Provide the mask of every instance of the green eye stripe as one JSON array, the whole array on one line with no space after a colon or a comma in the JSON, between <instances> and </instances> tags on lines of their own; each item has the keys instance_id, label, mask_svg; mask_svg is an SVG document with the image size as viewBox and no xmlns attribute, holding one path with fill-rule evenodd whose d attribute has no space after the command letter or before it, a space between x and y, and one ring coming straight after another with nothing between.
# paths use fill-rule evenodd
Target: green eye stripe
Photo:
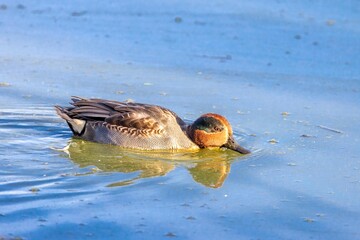
<instances>
[{"instance_id":1,"label":"green eye stripe","mask_svg":"<svg viewBox=\"0 0 360 240\"><path fill-rule=\"evenodd\" d=\"M224 126L222 126L221 122L216 119L207 117L203 117L195 121L193 125L196 129L205 131L208 133L220 132L221 131L224 129Z\"/></svg>"}]
</instances>

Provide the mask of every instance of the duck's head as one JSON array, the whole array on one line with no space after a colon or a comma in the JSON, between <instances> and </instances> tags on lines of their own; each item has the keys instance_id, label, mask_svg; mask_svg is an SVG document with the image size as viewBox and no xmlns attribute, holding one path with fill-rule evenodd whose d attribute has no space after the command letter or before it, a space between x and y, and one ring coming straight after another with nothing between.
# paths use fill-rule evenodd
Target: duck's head
<instances>
[{"instance_id":1,"label":"duck's head","mask_svg":"<svg viewBox=\"0 0 360 240\"><path fill-rule=\"evenodd\" d=\"M230 124L225 117L217 114L212 113L208 113L199 117L193 124L189 126L188 130L188 134L194 143L196 143L199 147L203 148L210 147L224 147L238 152L244 154L250 153L250 151L240 146L235 140L233 136L232 128Z\"/></svg>"}]
</instances>

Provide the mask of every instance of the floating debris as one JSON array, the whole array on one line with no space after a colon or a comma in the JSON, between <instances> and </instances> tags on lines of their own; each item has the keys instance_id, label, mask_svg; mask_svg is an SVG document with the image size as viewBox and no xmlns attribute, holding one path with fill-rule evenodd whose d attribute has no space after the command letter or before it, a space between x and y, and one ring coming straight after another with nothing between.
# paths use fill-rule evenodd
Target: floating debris
<instances>
[{"instance_id":1,"label":"floating debris","mask_svg":"<svg viewBox=\"0 0 360 240\"><path fill-rule=\"evenodd\" d=\"M208 55L204 54L202 55L195 55L198 57L202 58L213 59L223 61L232 60L232 56L230 55L222 55L224 56L218 55Z\"/></svg>"},{"instance_id":2,"label":"floating debris","mask_svg":"<svg viewBox=\"0 0 360 240\"><path fill-rule=\"evenodd\" d=\"M311 218L304 218L304 221L310 223L316 222L315 221L315 220Z\"/></svg>"},{"instance_id":3,"label":"floating debris","mask_svg":"<svg viewBox=\"0 0 360 240\"><path fill-rule=\"evenodd\" d=\"M151 86L155 84L148 82L146 82L142 85L147 86Z\"/></svg>"},{"instance_id":4,"label":"floating debris","mask_svg":"<svg viewBox=\"0 0 360 240\"><path fill-rule=\"evenodd\" d=\"M275 144L279 143L279 141L273 138L273 139L268 140L269 143L271 144Z\"/></svg>"},{"instance_id":5,"label":"floating debris","mask_svg":"<svg viewBox=\"0 0 360 240\"><path fill-rule=\"evenodd\" d=\"M299 137L308 138L312 138L316 136L305 134L303 134Z\"/></svg>"},{"instance_id":6,"label":"floating debris","mask_svg":"<svg viewBox=\"0 0 360 240\"><path fill-rule=\"evenodd\" d=\"M285 117L290 115L290 113L285 111L286 112L282 112L281 115Z\"/></svg>"},{"instance_id":7,"label":"floating debris","mask_svg":"<svg viewBox=\"0 0 360 240\"><path fill-rule=\"evenodd\" d=\"M30 188L29 191L35 193L39 192L41 190L39 188L33 187L35 188Z\"/></svg>"},{"instance_id":8,"label":"floating debris","mask_svg":"<svg viewBox=\"0 0 360 240\"><path fill-rule=\"evenodd\" d=\"M243 115L247 114L246 113L239 110L237 110L237 114Z\"/></svg>"},{"instance_id":9,"label":"floating debris","mask_svg":"<svg viewBox=\"0 0 360 240\"><path fill-rule=\"evenodd\" d=\"M297 166L297 164L295 163L289 163L286 165L291 166Z\"/></svg>"},{"instance_id":10,"label":"floating debris","mask_svg":"<svg viewBox=\"0 0 360 240\"><path fill-rule=\"evenodd\" d=\"M175 23L181 23L183 21L181 17L175 17L174 19Z\"/></svg>"},{"instance_id":11,"label":"floating debris","mask_svg":"<svg viewBox=\"0 0 360 240\"><path fill-rule=\"evenodd\" d=\"M176 237L176 235L174 233L170 232L167 233L163 236L168 237Z\"/></svg>"},{"instance_id":12,"label":"floating debris","mask_svg":"<svg viewBox=\"0 0 360 240\"><path fill-rule=\"evenodd\" d=\"M326 22L326 25L331 26L335 25L336 21L332 19L328 19Z\"/></svg>"},{"instance_id":13,"label":"floating debris","mask_svg":"<svg viewBox=\"0 0 360 240\"><path fill-rule=\"evenodd\" d=\"M120 91L115 91L115 95L116 94L120 95L125 94L125 91L124 91L118 90Z\"/></svg>"},{"instance_id":14,"label":"floating debris","mask_svg":"<svg viewBox=\"0 0 360 240\"><path fill-rule=\"evenodd\" d=\"M185 219L189 220L196 220L196 218L192 216L190 216Z\"/></svg>"},{"instance_id":15,"label":"floating debris","mask_svg":"<svg viewBox=\"0 0 360 240\"><path fill-rule=\"evenodd\" d=\"M6 82L0 82L0 87L6 87L11 86L10 83Z\"/></svg>"},{"instance_id":16,"label":"floating debris","mask_svg":"<svg viewBox=\"0 0 360 240\"><path fill-rule=\"evenodd\" d=\"M77 17L82 16L87 14L87 11L85 11L75 12L77 11L73 12L72 11L71 16Z\"/></svg>"},{"instance_id":17,"label":"floating debris","mask_svg":"<svg viewBox=\"0 0 360 240\"><path fill-rule=\"evenodd\" d=\"M332 128L322 125L320 125L316 126L322 129L337 133L341 134L345 133L343 131L336 129Z\"/></svg>"}]
</instances>

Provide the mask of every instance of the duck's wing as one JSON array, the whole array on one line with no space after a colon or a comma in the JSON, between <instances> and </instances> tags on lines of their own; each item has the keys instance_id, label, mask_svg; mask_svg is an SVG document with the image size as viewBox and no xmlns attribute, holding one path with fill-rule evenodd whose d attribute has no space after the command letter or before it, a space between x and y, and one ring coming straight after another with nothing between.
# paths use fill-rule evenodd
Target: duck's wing
<instances>
[{"instance_id":1,"label":"duck's wing","mask_svg":"<svg viewBox=\"0 0 360 240\"><path fill-rule=\"evenodd\" d=\"M87 99L76 97L72 97L72 103L73 107L65 108L57 107L58 110L65 114L71 119L75 119L89 121L101 121L113 125L140 130L150 130L155 133L163 130L167 125L176 123L181 126L186 124L174 113L166 108L153 105L136 103L131 103L112 101L101 99ZM62 117L69 122L69 119ZM170 121L176 121L173 123Z\"/></svg>"}]
</instances>

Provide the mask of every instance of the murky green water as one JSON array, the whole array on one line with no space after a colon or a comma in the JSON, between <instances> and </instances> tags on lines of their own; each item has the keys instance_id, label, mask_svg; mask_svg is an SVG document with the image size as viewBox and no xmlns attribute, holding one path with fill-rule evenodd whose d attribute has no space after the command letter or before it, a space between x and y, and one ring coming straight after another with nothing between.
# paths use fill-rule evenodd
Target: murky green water
<instances>
[{"instance_id":1,"label":"murky green water","mask_svg":"<svg viewBox=\"0 0 360 240\"><path fill-rule=\"evenodd\" d=\"M289 239L358 239L360 220L360 127L360 77L358 14L359 5L356 1L278 2L216 1L212 4L199 1L187 1L169 4L162 1L148 2L139 0L130 2L90 1L51 3L47 1L25 2L2 1L0 8L0 239ZM243 146L252 150L252 154L243 156L228 150L203 150L195 152L139 152L73 139L65 122L55 115L54 104L67 105L71 95L133 101L155 104L169 108L189 122L205 112L216 112L226 116L233 126L236 138Z\"/></svg>"}]
</instances>

